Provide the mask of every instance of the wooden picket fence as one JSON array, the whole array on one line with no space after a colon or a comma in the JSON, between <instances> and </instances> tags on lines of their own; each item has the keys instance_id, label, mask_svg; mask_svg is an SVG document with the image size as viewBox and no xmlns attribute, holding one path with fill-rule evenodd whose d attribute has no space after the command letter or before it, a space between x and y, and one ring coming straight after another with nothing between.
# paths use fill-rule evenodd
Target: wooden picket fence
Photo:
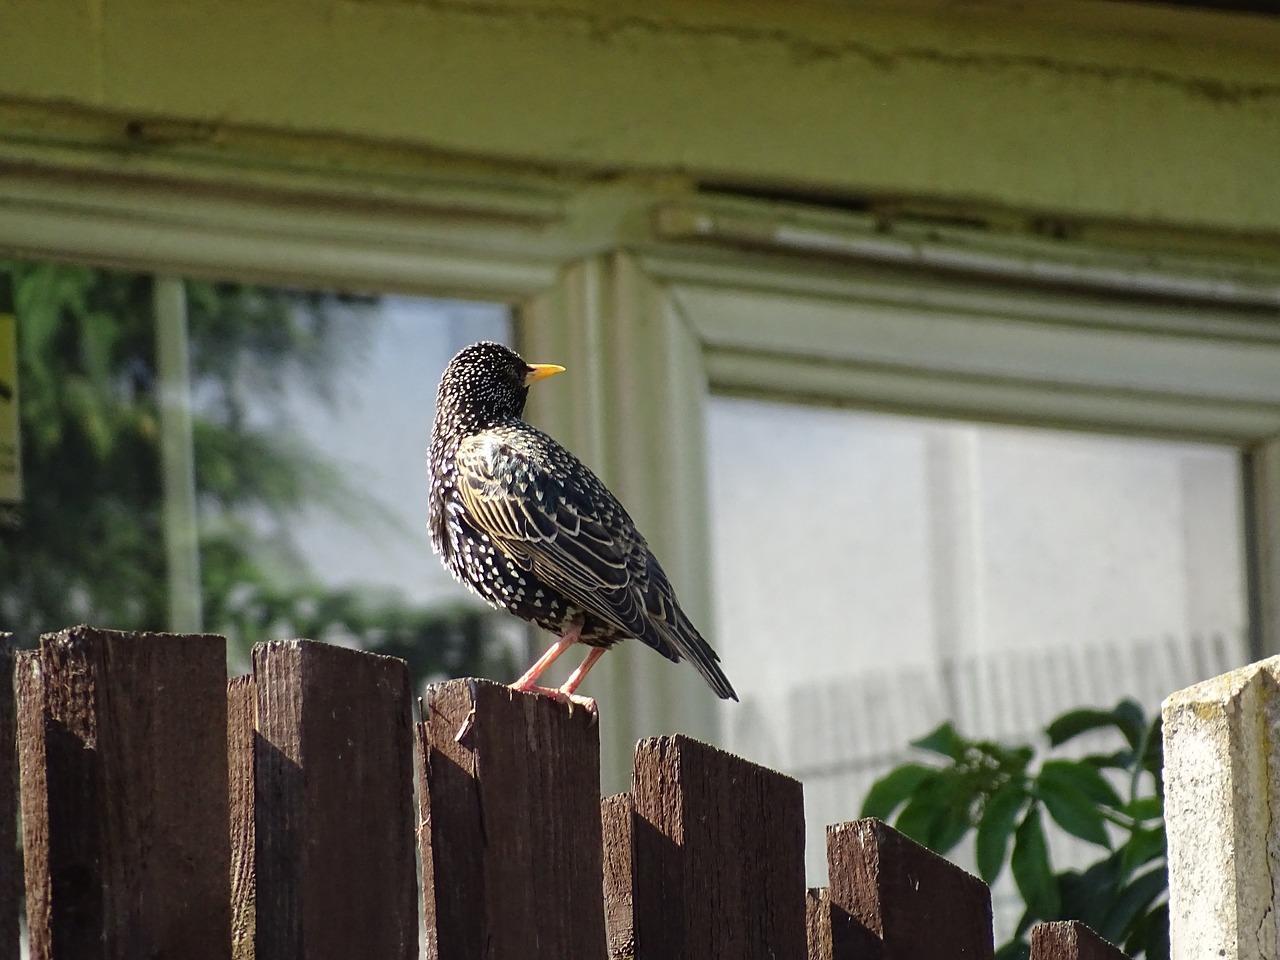
<instances>
[{"instance_id":1,"label":"wooden picket fence","mask_svg":"<svg viewBox=\"0 0 1280 960\"><path fill-rule=\"evenodd\" d=\"M829 887L804 889L802 792L799 782L682 736L644 740L636 748L632 791L600 799L598 734L586 714L485 681L452 680L432 687L417 724L404 662L303 640L258 645L251 675L226 681L224 640L211 636L133 635L81 627L44 637L38 650L16 654L16 698L0 696L0 736L17 739L21 790L0 789L0 959L17 958L22 855L31 955L36 958L172 958L176 960L409 960L424 950L429 960L825 960L989 958L993 955L990 894L980 881L875 820L861 820L828 828ZM1039 960L1112 960L1123 956L1078 923L1055 923L1035 929L1032 955ZM14 786L14 751L0 751L0 781ZM24 848L16 853L13 806L20 791Z\"/></svg>"}]
</instances>

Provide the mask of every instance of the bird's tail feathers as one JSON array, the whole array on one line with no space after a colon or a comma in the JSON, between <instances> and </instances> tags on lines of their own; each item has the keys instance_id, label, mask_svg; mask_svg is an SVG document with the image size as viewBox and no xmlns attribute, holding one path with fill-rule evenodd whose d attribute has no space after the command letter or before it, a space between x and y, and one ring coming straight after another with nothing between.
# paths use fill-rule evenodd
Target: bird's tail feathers
<instances>
[{"instance_id":1,"label":"bird's tail feathers","mask_svg":"<svg viewBox=\"0 0 1280 960\"><path fill-rule=\"evenodd\" d=\"M719 663L719 657L680 609L675 606L675 621L671 622L656 619L652 622L661 639L661 644L650 643L655 649L674 660L686 658L692 663L719 698L737 700L737 695Z\"/></svg>"}]
</instances>

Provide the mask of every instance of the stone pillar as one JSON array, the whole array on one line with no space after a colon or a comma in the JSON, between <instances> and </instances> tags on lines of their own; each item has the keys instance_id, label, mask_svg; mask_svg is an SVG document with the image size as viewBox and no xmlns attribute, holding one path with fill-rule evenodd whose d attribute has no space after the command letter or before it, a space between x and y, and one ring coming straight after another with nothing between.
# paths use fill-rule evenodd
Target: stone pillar
<instances>
[{"instance_id":1,"label":"stone pillar","mask_svg":"<svg viewBox=\"0 0 1280 960\"><path fill-rule=\"evenodd\" d=\"M1174 693L1163 704L1165 764L1165 813L1168 842L1172 952L1173 960L1280 960L1276 887L1272 878L1280 876L1280 822L1273 820L1272 811L1280 812L1280 657L1273 657Z\"/></svg>"}]
</instances>

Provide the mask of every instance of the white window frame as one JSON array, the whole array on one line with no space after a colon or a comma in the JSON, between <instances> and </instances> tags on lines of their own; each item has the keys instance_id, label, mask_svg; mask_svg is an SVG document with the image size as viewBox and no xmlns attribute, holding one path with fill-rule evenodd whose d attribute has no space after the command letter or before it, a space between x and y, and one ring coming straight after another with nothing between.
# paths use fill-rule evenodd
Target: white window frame
<instances>
[{"instance_id":1,"label":"white window frame","mask_svg":"<svg viewBox=\"0 0 1280 960\"><path fill-rule=\"evenodd\" d=\"M518 343L530 358L563 363L573 375L533 394L530 414L578 452L617 491L653 544L693 616L712 634L704 407L712 391L965 418L1221 442L1241 449L1246 461L1255 653L1280 651L1280 282L1270 270L1246 264L1192 261L1074 247L1068 260L1053 244L985 247L966 236L885 237L883 226L840 215L805 218L762 204L672 206L642 194L577 198L613 212L588 231L574 226L573 199L550 191L471 189L401 198L410 209L315 194L246 198L205 184L34 176L0 181L0 254L76 261L151 272L323 287L467 297L508 303L516 308ZM603 699L602 760L606 785L625 787L636 737L678 730L717 740L717 703L696 674L624 645L593 673L594 692Z\"/></svg>"}]
</instances>

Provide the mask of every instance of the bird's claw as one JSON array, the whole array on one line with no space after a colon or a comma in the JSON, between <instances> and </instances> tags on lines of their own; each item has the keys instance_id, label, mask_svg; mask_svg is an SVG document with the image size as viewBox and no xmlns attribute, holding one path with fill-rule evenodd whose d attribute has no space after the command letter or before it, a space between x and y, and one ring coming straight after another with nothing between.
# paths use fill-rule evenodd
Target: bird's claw
<instances>
[{"instance_id":1,"label":"bird's claw","mask_svg":"<svg viewBox=\"0 0 1280 960\"><path fill-rule=\"evenodd\" d=\"M574 714L575 706L579 706L587 710L590 720L589 726L595 726L599 721L599 712L597 703L594 698L582 696L561 691L557 691L560 695L557 699L563 698L562 702L567 704L570 716Z\"/></svg>"},{"instance_id":2,"label":"bird's claw","mask_svg":"<svg viewBox=\"0 0 1280 960\"><path fill-rule=\"evenodd\" d=\"M574 714L575 708L580 707L586 710L590 718L590 726L596 726L599 721L599 709L595 699L575 694L562 689L537 686L531 684L527 685L512 684L511 689L519 691L540 694L563 704L567 705L570 717Z\"/></svg>"}]
</instances>

